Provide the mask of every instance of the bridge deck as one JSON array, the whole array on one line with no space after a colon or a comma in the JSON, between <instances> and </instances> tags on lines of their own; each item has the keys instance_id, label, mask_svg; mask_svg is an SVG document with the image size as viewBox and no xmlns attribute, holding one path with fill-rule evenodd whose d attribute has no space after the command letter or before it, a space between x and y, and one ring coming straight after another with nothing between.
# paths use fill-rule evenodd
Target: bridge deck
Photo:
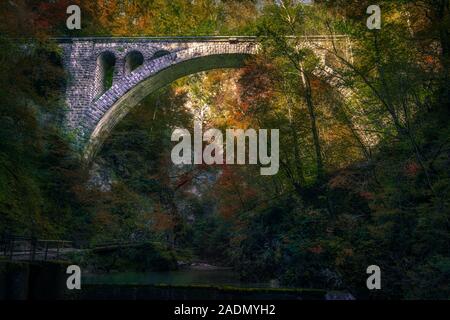
<instances>
[{"instance_id":1,"label":"bridge deck","mask_svg":"<svg viewBox=\"0 0 450 320\"><path fill-rule=\"evenodd\" d=\"M119 42L141 41L156 42L167 41L171 42L206 41L212 41L210 42L218 41L220 42L233 40L242 41L255 41L259 39L263 39L265 37L255 36L208 36L203 36L136 36L132 37L112 36L103 36L81 37L53 37L52 39L60 43L78 41L93 41L100 42L105 41L112 42L110 41ZM315 41L335 39L345 39L349 37L345 35L313 35L309 36L286 36L286 38L294 39L317 40Z\"/></svg>"}]
</instances>

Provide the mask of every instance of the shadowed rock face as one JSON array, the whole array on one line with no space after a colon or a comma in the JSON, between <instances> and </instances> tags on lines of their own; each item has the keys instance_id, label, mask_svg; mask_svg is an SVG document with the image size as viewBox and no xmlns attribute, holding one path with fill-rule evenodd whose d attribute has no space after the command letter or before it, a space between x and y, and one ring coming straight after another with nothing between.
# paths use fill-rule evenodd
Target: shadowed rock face
<instances>
[{"instance_id":1,"label":"shadowed rock face","mask_svg":"<svg viewBox=\"0 0 450 320\"><path fill-rule=\"evenodd\" d=\"M247 57L256 53L258 48L255 37L208 37L204 38L89 38L66 39L59 41L63 51L64 65L70 77L66 97L68 112L65 126L74 133L75 143L88 163L93 158L115 125L136 105L149 94L181 77L199 72L220 68L239 68L244 64ZM312 46L325 62L325 51L320 47L330 39L326 37L315 37L307 40L308 46Z\"/></svg>"}]
</instances>

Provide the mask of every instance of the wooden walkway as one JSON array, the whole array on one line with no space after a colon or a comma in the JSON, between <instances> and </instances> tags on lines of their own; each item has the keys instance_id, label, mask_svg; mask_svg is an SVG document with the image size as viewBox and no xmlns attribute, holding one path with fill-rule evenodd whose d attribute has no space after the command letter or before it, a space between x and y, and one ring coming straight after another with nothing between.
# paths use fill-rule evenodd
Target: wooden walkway
<instances>
[{"instance_id":1,"label":"wooden walkway","mask_svg":"<svg viewBox=\"0 0 450 320\"><path fill-rule=\"evenodd\" d=\"M63 240L57 240L39 239L32 237L28 237L12 235L3 235L0 239L0 258L4 258L8 260L27 261L38 261L57 260L63 258L68 254L87 251L102 252L114 251L123 248L138 247L149 242L127 241L114 241L104 242L93 245L85 245L71 241Z\"/></svg>"}]
</instances>

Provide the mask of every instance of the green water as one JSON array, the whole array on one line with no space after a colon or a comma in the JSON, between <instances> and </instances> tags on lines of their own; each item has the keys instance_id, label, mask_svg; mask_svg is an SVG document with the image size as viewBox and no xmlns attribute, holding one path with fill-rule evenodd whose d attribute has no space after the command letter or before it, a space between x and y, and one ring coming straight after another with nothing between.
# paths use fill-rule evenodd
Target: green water
<instances>
[{"instance_id":1,"label":"green water","mask_svg":"<svg viewBox=\"0 0 450 320\"><path fill-rule=\"evenodd\" d=\"M83 275L83 282L89 284L104 284L129 285L133 284L137 285L156 284L179 285L209 285L247 287L258 287L262 288L271 286L269 282L265 283L251 283L240 281L238 274L230 270L197 270L185 269L187 270L182 270L163 272L120 272L105 274L87 274Z\"/></svg>"}]
</instances>

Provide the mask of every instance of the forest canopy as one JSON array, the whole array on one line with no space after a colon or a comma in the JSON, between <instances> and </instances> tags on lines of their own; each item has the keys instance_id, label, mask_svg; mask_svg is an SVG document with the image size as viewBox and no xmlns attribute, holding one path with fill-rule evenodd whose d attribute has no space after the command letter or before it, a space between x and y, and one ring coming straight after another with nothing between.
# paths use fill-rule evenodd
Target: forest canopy
<instances>
[{"instance_id":1,"label":"forest canopy","mask_svg":"<svg viewBox=\"0 0 450 320\"><path fill-rule=\"evenodd\" d=\"M347 290L358 297L450 299L450 167L449 42L449 0L417 1L378 1L382 14L381 29L369 30L366 25L368 1L303 1L123 0L79 1L82 14L82 30L66 30L66 7L78 1L34 1L17 0L0 3L0 233L94 242L116 239L160 241L188 258L198 257L233 267L246 280L276 279L286 286ZM86 168L73 146L73 134L63 126L66 109L64 96L70 80L61 63L61 52L53 37L104 36L181 36L255 35L262 50L240 69L217 70L186 76L146 97L113 131L92 165ZM197 119L207 128L276 128L280 130L280 170L276 176L261 176L256 166L175 166L170 162L171 132L176 127L191 128ZM345 36L349 57L336 45L327 50L326 61L333 65L334 86L318 73L324 67L315 52L302 45L312 35ZM367 266L376 264L383 270L385 287L381 293L368 292L365 283Z\"/></svg>"}]
</instances>

